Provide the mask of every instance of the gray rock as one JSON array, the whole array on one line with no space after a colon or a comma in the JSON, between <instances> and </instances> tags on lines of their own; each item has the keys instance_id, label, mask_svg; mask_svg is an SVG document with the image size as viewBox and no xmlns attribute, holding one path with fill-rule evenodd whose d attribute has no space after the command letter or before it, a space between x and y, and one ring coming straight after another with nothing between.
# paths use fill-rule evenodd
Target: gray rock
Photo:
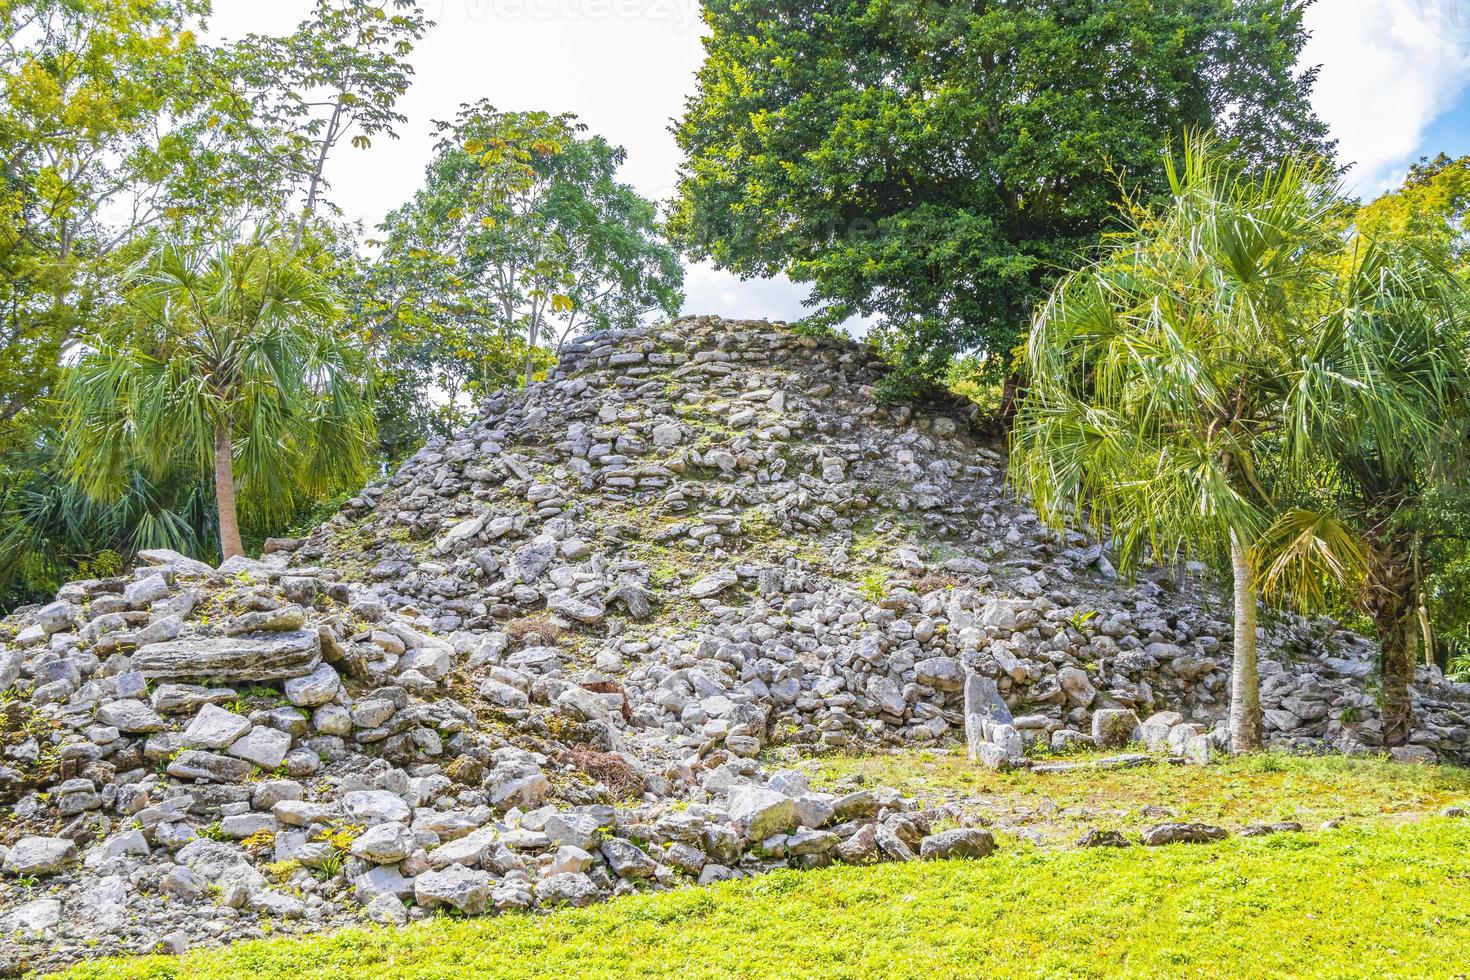
<instances>
[{"instance_id":1,"label":"gray rock","mask_svg":"<svg viewBox=\"0 0 1470 980\"><path fill-rule=\"evenodd\" d=\"M602 842L601 853L614 873L625 879L645 879L653 877L658 865L649 855L632 843L621 838L611 837Z\"/></svg>"},{"instance_id":2,"label":"gray rock","mask_svg":"<svg viewBox=\"0 0 1470 980\"><path fill-rule=\"evenodd\" d=\"M490 677L482 683L479 689L479 694L492 705L499 708L514 710L525 710L529 704L529 697L524 691Z\"/></svg>"},{"instance_id":3,"label":"gray rock","mask_svg":"<svg viewBox=\"0 0 1470 980\"><path fill-rule=\"evenodd\" d=\"M261 813L243 813L224 816L220 822L221 831L227 839L241 840L262 832L274 833L278 826L274 817Z\"/></svg>"},{"instance_id":4,"label":"gray rock","mask_svg":"<svg viewBox=\"0 0 1470 980\"><path fill-rule=\"evenodd\" d=\"M1171 822L1152 826L1143 831L1141 838L1145 846L1158 846L1179 843L1201 843L1222 840L1228 836L1228 831L1221 827L1197 823Z\"/></svg>"},{"instance_id":5,"label":"gray rock","mask_svg":"<svg viewBox=\"0 0 1470 980\"><path fill-rule=\"evenodd\" d=\"M290 604L279 608L245 613L235 617L226 623L224 632L228 635L256 634L260 635L277 632L298 631L305 625L305 612L300 605Z\"/></svg>"},{"instance_id":6,"label":"gray rock","mask_svg":"<svg viewBox=\"0 0 1470 980\"><path fill-rule=\"evenodd\" d=\"M564 845L557 849L548 868L549 874L576 873L581 873L586 871L596 863L592 855L582 848L570 845Z\"/></svg>"},{"instance_id":7,"label":"gray rock","mask_svg":"<svg viewBox=\"0 0 1470 980\"><path fill-rule=\"evenodd\" d=\"M987 728L991 723L1012 724L1014 717L999 692L994 680L979 674L971 674L965 679L964 694L964 705L967 740L971 761L979 761L981 745L988 741Z\"/></svg>"},{"instance_id":8,"label":"gray rock","mask_svg":"<svg viewBox=\"0 0 1470 980\"><path fill-rule=\"evenodd\" d=\"M251 891L264 887L265 879L252 865L242 850L237 846L204 838L196 838L181 848L175 856L178 863L190 868L208 881L221 887L237 884Z\"/></svg>"},{"instance_id":9,"label":"gray rock","mask_svg":"<svg viewBox=\"0 0 1470 980\"><path fill-rule=\"evenodd\" d=\"M274 770L282 764L291 746L291 735L263 725L256 725L249 733L232 743L226 750L227 754L245 760L266 770Z\"/></svg>"},{"instance_id":10,"label":"gray rock","mask_svg":"<svg viewBox=\"0 0 1470 980\"><path fill-rule=\"evenodd\" d=\"M33 620L46 636L72 629L79 611L75 604L63 600L59 600L41 607L32 614Z\"/></svg>"},{"instance_id":11,"label":"gray rock","mask_svg":"<svg viewBox=\"0 0 1470 980\"><path fill-rule=\"evenodd\" d=\"M738 581L738 575L732 570L725 569L706 575L695 582L688 590L688 594L691 598L698 599L711 597L735 585Z\"/></svg>"},{"instance_id":12,"label":"gray rock","mask_svg":"<svg viewBox=\"0 0 1470 980\"><path fill-rule=\"evenodd\" d=\"M431 871L418 875L414 880L414 894L416 903L425 908L433 908L443 905L451 906L467 914L478 914L484 911L490 896L492 880L488 873L457 864L453 864L440 871Z\"/></svg>"},{"instance_id":13,"label":"gray rock","mask_svg":"<svg viewBox=\"0 0 1470 980\"><path fill-rule=\"evenodd\" d=\"M572 873L553 874L536 885L536 896L541 907L552 908L565 906L582 907L591 904L599 899L600 895L596 886L586 874Z\"/></svg>"},{"instance_id":14,"label":"gray rock","mask_svg":"<svg viewBox=\"0 0 1470 980\"><path fill-rule=\"evenodd\" d=\"M185 576L211 578L215 573L215 569L206 563L190 558L170 549L147 549L137 552L137 558L150 565Z\"/></svg>"},{"instance_id":15,"label":"gray rock","mask_svg":"<svg viewBox=\"0 0 1470 980\"><path fill-rule=\"evenodd\" d=\"M741 786L730 790L728 811L731 818L747 841L761 841L774 834L788 829L796 824L796 808L791 798L767 788L755 786Z\"/></svg>"},{"instance_id":16,"label":"gray rock","mask_svg":"<svg viewBox=\"0 0 1470 980\"><path fill-rule=\"evenodd\" d=\"M399 900L415 897L415 879L406 877L393 865L380 865L352 878L354 897L362 904L366 905L378 897L386 895Z\"/></svg>"},{"instance_id":17,"label":"gray rock","mask_svg":"<svg viewBox=\"0 0 1470 980\"><path fill-rule=\"evenodd\" d=\"M226 782L241 782L253 773L254 767L245 760L197 750L185 750L170 760L166 770L169 775L181 779Z\"/></svg>"},{"instance_id":18,"label":"gray rock","mask_svg":"<svg viewBox=\"0 0 1470 980\"><path fill-rule=\"evenodd\" d=\"M150 699L151 706L161 714L168 715L189 714L198 711L204 704L216 704L234 699L237 693L231 688L208 688L197 685L164 683L155 688Z\"/></svg>"},{"instance_id":19,"label":"gray rock","mask_svg":"<svg viewBox=\"0 0 1470 980\"><path fill-rule=\"evenodd\" d=\"M287 680L284 685L285 695L292 704L298 707L312 708L327 704L334 699L341 687L340 677L330 665L322 664L308 675Z\"/></svg>"},{"instance_id":20,"label":"gray rock","mask_svg":"<svg viewBox=\"0 0 1470 980\"><path fill-rule=\"evenodd\" d=\"M425 645L410 649L401 659L399 665L400 671L414 671L435 682L439 681L448 675L453 665L452 650L446 647L435 645Z\"/></svg>"},{"instance_id":21,"label":"gray rock","mask_svg":"<svg viewBox=\"0 0 1470 980\"><path fill-rule=\"evenodd\" d=\"M865 824L836 847L836 851L843 861L856 865L864 865L873 863L881 859L877 836L876 824Z\"/></svg>"},{"instance_id":22,"label":"gray rock","mask_svg":"<svg viewBox=\"0 0 1470 980\"><path fill-rule=\"evenodd\" d=\"M522 578L527 581L536 581L543 576L556 556L557 548L555 541L549 538L536 540L516 550L514 554L515 565Z\"/></svg>"},{"instance_id":23,"label":"gray rock","mask_svg":"<svg viewBox=\"0 0 1470 980\"><path fill-rule=\"evenodd\" d=\"M165 730L169 725L150 707L140 700L126 699L104 704L99 708L96 716L99 723L113 727L124 733L151 733Z\"/></svg>"},{"instance_id":24,"label":"gray rock","mask_svg":"<svg viewBox=\"0 0 1470 980\"><path fill-rule=\"evenodd\" d=\"M46 933L60 924L62 917L62 905L59 900L52 898L40 898L25 903L14 908L0 920L7 932L35 933Z\"/></svg>"},{"instance_id":25,"label":"gray rock","mask_svg":"<svg viewBox=\"0 0 1470 980\"><path fill-rule=\"evenodd\" d=\"M305 905L301 900L270 889L260 889L251 893L248 900L248 907L253 911L266 914L279 919L299 919L305 916Z\"/></svg>"},{"instance_id":26,"label":"gray rock","mask_svg":"<svg viewBox=\"0 0 1470 980\"><path fill-rule=\"evenodd\" d=\"M248 719L212 704L206 703L184 731L182 737L184 745L196 749L215 750L227 748L249 731L252 726Z\"/></svg>"},{"instance_id":27,"label":"gray rock","mask_svg":"<svg viewBox=\"0 0 1470 980\"><path fill-rule=\"evenodd\" d=\"M382 790L349 791L343 798L343 805L346 815L352 822L361 823L369 827L388 822L408 823L412 815L409 805L402 799L393 793Z\"/></svg>"},{"instance_id":28,"label":"gray rock","mask_svg":"<svg viewBox=\"0 0 1470 980\"><path fill-rule=\"evenodd\" d=\"M549 838L556 843L574 846L589 851L596 849L601 836L597 819L589 814L567 813L556 813L547 820L543 829Z\"/></svg>"},{"instance_id":29,"label":"gray rock","mask_svg":"<svg viewBox=\"0 0 1470 980\"><path fill-rule=\"evenodd\" d=\"M394 822L379 824L368 829L351 843L350 851L353 855L376 864L395 864L407 858L417 847L414 835L404 824Z\"/></svg>"},{"instance_id":30,"label":"gray rock","mask_svg":"<svg viewBox=\"0 0 1470 980\"><path fill-rule=\"evenodd\" d=\"M132 656L133 667L150 679L169 680L197 680L219 679L231 682L271 681L291 678L311 673L321 661L320 638L316 630L295 630L252 636L180 639L139 647Z\"/></svg>"},{"instance_id":31,"label":"gray rock","mask_svg":"<svg viewBox=\"0 0 1470 980\"><path fill-rule=\"evenodd\" d=\"M78 856L76 844L67 838L53 837L27 836L17 841L10 849L3 863L3 870L13 876L54 874L76 863Z\"/></svg>"},{"instance_id":32,"label":"gray rock","mask_svg":"<svg viewBox=\"0 0 1470 980\"><path fill-rule=\"evenodd\" d=\"M172 591L162 574L145 574L129 584L124 589L123 598L128 605L136 609L142 609L154 602L169 596Z\"/></svg>"},{"instance_id":33,"label":"gray rock","mask_svg":"<svg viewBox=\"0 0 1470 980\"><path fill-rule=\"evenodd\" d=\"M918 682L942 691L960 691L965 685L965 676L963 668L958 659L951 657L935 657L918 661L915 665L916 674Z\"/></svg>"},{"instance_id":34,"label":"gray rock","mask_svg":"<svg viewBox=\"0 0 1470 980\"><path fill-rule=\"evenodd\" d=\"M204 895L209 883L199 874L190 868L177 864L165 875L160 884L160 891L166 895L187 900L194 900Z\"/></svg>"},{"instance_id":35,"label":"gray rock","mask_svg":"<svg viewBox=\"0 0 1470 980\"><path fill-rule=\"evenodd\" d=\"M587 600L560 592L552 594L547 600L547 608L570 619L587 624L596 624L604 618L606 610L602 603Z\"/></svg>"},{"instance_id":36,"label":"gray rock","mask_svg":"<svg viewBox=\"0 0 1470 980\"><path fill-rule=\"evenodd\" d=\"M1096 690L1087 672L1077 667L1065 667L1057 672L1057 680L1062 690L1073 704L1085 708L1090 706L1096 698Z\"/></svg>"},{"instance_id":37,"label":"gray rock","mask_svg":"<svg viewBox=\"0 0 1470 980\"><path fill-rule=\"evenodd\" d=\"M406 924L408 920L408 911L402 901L390 894L378 894L368 902L365 908L366 915L374 921L385 925L398 926Z\"/></svg>"}]
</instances>

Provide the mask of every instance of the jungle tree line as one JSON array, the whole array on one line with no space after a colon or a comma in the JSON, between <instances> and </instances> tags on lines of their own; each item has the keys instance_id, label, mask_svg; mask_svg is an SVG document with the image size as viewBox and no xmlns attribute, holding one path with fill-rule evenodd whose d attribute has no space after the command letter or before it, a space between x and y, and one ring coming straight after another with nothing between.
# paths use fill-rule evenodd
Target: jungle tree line
<instances>
[{"instance_id":1,"label":"jungle tree line","mask_svg":"<svg viewBox=\"0 0 1470 980\"><path fill-rule=\"evenodd\" d=\"M662 236L654 206L616 178L625 154L566 115L499 111L479 102L445 123L423 187L380 228L364 230L345 221L331 199L333 178L375 141L398 137L406 121L397 104L414 80L410 55L431 24L414 0L315 0L293 32L207 43L207 0L23 0L0 9L0 421L0 607L44 595L70 575L107 572L140 548L166 546L211 559L290 528L432 437L445 435L475 411L476 400L503 383L524 383L546 367L558 342L575 329L631 324L654 311L678 311L683 269Z\"/></svg>"}]
</instances>

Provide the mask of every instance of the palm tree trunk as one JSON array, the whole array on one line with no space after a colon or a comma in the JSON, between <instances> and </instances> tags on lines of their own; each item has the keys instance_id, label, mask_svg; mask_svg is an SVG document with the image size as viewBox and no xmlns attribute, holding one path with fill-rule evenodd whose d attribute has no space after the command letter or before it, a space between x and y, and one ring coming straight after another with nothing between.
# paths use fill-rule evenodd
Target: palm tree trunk
<instances>
[{"instance_id":1,"label":"palm tree trunk","mask_svg":"<svg viewBox=\"0 0 1470 980\"><path fill-rule=\"evenodd\" d=\"M222 560L244 554L239 530L235 494L232 454L232 444L228 427L217 423L214 435L215 484L219 525Z\"/></svg>"},{"instance_id":2,"label":"palm tree trunk","mask_svg":"<svg viewBox=\"0 0 1470 980\"><path fill-rule=\"evenodd\" d=\"M1393 536L1379 542L1375 552L1375 564L1365 603L1365 610L1377 629L1381 650L1380 673L1382 695L1381 712L1384 744L1390 746L1406 744L1413 727L1412 699L1409 688L1415 669L1415 612L1413 599L1417 592L1412 560L1412 544L1407 536Z\"/></svg>"},{"instance_id":3,"label":"palm tree trunk","mask_svg":"<svg viewBox=\"0 0 1470 980\"><path fill-rule=\"evenodd\" d=\"M1232 752L1238 754L1262 749L1261 721L1256 636L1257 597L1253 570L1246 551L1232 531L1231 539L1234 603L1234 630L1230 714L1229 722Z\"/></svg>"}]
</instances>

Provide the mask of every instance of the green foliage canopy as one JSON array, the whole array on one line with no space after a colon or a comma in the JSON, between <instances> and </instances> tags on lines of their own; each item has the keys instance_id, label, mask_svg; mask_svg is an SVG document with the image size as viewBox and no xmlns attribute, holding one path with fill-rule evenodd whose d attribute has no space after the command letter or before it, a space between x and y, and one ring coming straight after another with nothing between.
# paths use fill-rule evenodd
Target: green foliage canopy
<instances>
[{"instance_id":1,"label":"green foliage canopy","mask_svg":"<svg viewBox=\"0 0 1470 980\"><path fill-rule=\"evenodd\" d=\"M72 476L95 497L111 498L125 485L135 462L159 477L180 466L202 475L214 472L224 553L239 552L239 535L233 495L236 472L247 507L267 516L288 517L303 494L319 496L333 492L340 483L361 481L366 469L373 421L367 382L371 366L365 348L333 327L338 309L318 279L282 246L260 235L246 243L223 246L210 253L177 242L164 243L130 275L126 293L129 315L95 338L72 374L66 394L65 440Z\"/></svg>"},{"instance_id":2,"label":"green foliage canopy","mask_svg":"<svg viewBox=\"0 0 1470 980\"><path fill-rule=\"evenodd\" d=\"M853 315L876 317L899 364L933 376L957 350L985 352L994 371L1005 369L1035 305L1057 275L1116 223L1120 180L1144 198L1166 194L1159 158L1188 128L1212 130L1252 161L1271 161L1288 152L1327 154L1332 148L1306 100L1316 72L1295 67L1305 39L1301 2L1282 0L993 0L984 2L713 0L705 5L706 59L674 135L686 154L670 228L693 255L748 276L783 272L810 285L816 320L832 323Z\"/></svg>"},{"instance_id":3,"label":"green foliage canopy","mask_svg":"<svg viewBox=\"0 0 1470 980\"><path fill-rule=\"evenodd\" d=\"M675 252L663 241L654 204L615 178L626 154L566 114L500 111L482 101L464 108L454 122L437 123L440 138L422 190L385 220L382 254L368 279L372 299L362 310L382 338L390 385L406 392L400 400L425 406L434 390L453 404L464 394L474 399L547 365L545 349L557 347L576 330L633 326L654 310L676 313L682 300L682 267Z\"/></svg>"},{"instance_id":4,"label":"green foliage canopy","mask_svg":"<svg viewBox=\"0 0 1470 980\"><path fill-rule=\"evenodd\" d=\"M169 166L181 150L177 134L199 104L188 74L196 44L190 26L208 7L202 0L121 0L104 4L85 0L27 0L0 4L0 161L0 449L18 416L55 389L64 355L73 347L82 329L110 302L111 281L119 269L116 253L127 250L133 235L169 208ZM109 211L126 217L107 221Z\"/></svg>"}]
</instances>

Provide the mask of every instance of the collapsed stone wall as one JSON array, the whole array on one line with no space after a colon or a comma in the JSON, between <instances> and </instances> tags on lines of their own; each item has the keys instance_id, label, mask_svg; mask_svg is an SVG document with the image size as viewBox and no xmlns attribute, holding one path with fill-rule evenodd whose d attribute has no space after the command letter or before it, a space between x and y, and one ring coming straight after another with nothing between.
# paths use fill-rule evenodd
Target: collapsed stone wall
<instances>
[{"instance_id":1,"label":"collapsed stone wall","mask_svg":"<svg viewBox=\"0 0 1470 980\"><path fill-rule=\"evenodd\" d=\"M972 754L989 765L1028 765L1038 752L1141 740L1202 762L1219 742L1228 695L1228 608L1189 570L1161 569L1121 581L1096 541L1047 529L1005 489L1002 449L970 431L966 406L950 401L881 406L872 396L885 368L865 347L761 323L689 317L666 326L587 337L569 347L547 381L492 397L480 419L447 443L428 446L301 541L271 541L262 560L234 559L217 570L172 553L147 553L129 576L68 584L49 605L16 611L0 629L0 796L18 818L4 829L0 952L13 964L63 962L88 950L170 948L259 934L264 919L311 930L370 916L396 922L446 904L468 912L584 903L611 893L799 865L989 851L983 829L929 835L929 815L891 793L815 794L798 771L769 772L756 758L769 747L848 748L947 744L968 737ZM1296 750L1366 751L1382 743L1370 683L1374 645L1329 623L1282 620L1262 630L1267 740ZM1414 689L1419 727L1403 756L1470 760L1470 690L1423 668Z\"/></svg>"}]
</instances>

